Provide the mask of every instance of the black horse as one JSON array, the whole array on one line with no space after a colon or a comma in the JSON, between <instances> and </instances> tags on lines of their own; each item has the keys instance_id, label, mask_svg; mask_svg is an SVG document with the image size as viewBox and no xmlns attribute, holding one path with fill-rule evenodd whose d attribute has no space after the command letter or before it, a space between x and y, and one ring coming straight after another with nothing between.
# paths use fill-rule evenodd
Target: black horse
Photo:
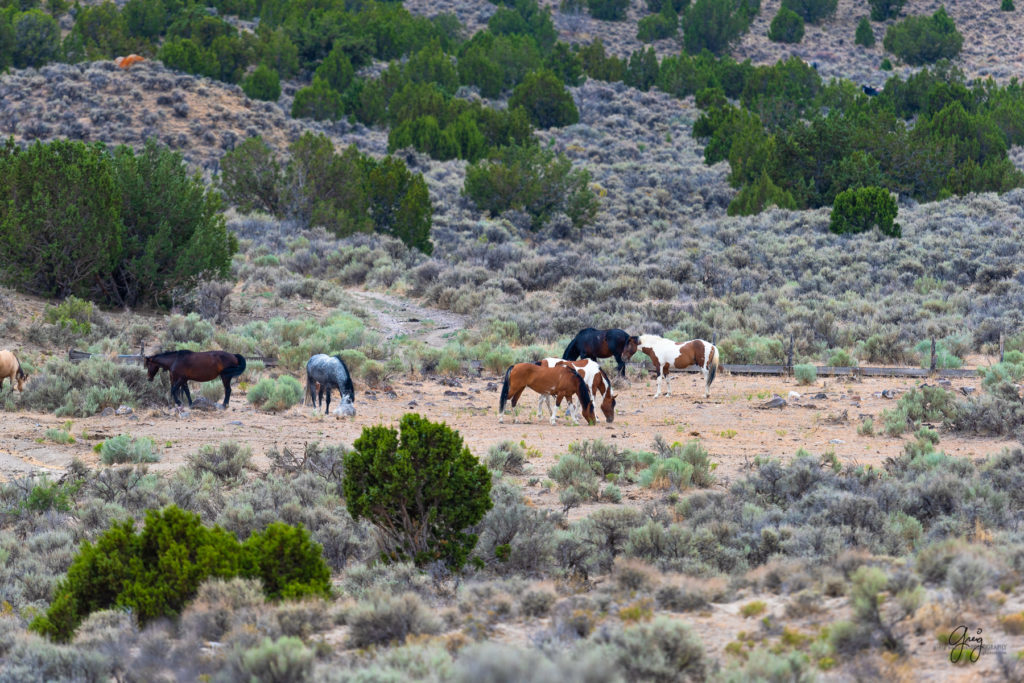
<instances>
[{"instance_id":1,"label":"black horse","mask_svg":"<svg viewBox=\"0 0 1024 683\"><path fill-rule=\"evenodd\" d=\"M621 376L625 377L625 361L632 357L638 349L639 343L639 337L630 335L621 329L598 330L593 328L587 328L580 331L563 352L563 360L576 360L580 358L588 358L596 361L600 358L614 357Z\"/></svg>"}]
</instances>

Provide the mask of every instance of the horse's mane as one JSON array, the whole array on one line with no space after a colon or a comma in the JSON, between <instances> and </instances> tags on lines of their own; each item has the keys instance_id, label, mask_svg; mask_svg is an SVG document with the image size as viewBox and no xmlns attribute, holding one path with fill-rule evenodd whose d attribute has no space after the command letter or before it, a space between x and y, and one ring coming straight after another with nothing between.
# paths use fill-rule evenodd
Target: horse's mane
<instances>
[{"instance_id":1,"label":"horse's mane","mask_svg":"<svg viewBox=\"0 0 1024 683\"><path fill-rule=\"evenodd\" d=\"M573 371L578 383L578 393L581 403L581 409L593 408L593 404L590 391L582 377Z\"/></svg>"}]
</instances>

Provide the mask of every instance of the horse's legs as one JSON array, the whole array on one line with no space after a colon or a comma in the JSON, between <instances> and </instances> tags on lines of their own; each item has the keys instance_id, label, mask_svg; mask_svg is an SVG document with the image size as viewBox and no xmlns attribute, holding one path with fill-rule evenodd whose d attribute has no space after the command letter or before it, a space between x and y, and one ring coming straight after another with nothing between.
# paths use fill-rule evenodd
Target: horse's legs
<instances>
[{"instance_id":1,"label":"horse's legs","mask_svg":"<svg viewBox=\"0 0 1024 683\"><path fill-rule=\"evenodd\" d=\"M188 385L188 381L186 377L181 380L181 384L188 402L190 408L193 404L193 400L190 394L190 391Z\"/></svg>"},{"instance_id":2,"label":"horse's legs","mask_svg":"<svg viewBox=\"0 0 1024 683\"><path fill-rule=\"evenodd\" d=\"M173 401L176 406L180 406L178 380L172 376L171 387L171 396Z\"/></svg>"},{"instance_id":3,"label":"horse's legs","mask_svg":"<svg viewBox=\"0 0 1024 683\"><path fill-rule=\"evenodd\" d=\"M224 408L227 408L231 393L231 378L224 375L221 376L224 387L224 392L225 394L223 404Z\"/></svg>"},{"instance_id":4,"label":"horse's legs","mask_svg":"<svg viewBox=\"0 0 1024 683\"><path fill-rule=\"evenodd\" d=\"M548 395L544 394L538 394L538 403L537 410L539 415L543 417L544 408L548 408L546 409L553 414L555 410L551 407Z\"/></svg>"},{"instance_id":5,"label":"horse's legs","mask_svg":"<svg viewBox=\"0 0 1024 683\"><path fill-rule=\"evenodd\" d=\"M613 354L616 362L619 373L622 377L626 377L625 370L626 364L621 357L621 352L617 352Z\"/></svg>"}]
</instances>

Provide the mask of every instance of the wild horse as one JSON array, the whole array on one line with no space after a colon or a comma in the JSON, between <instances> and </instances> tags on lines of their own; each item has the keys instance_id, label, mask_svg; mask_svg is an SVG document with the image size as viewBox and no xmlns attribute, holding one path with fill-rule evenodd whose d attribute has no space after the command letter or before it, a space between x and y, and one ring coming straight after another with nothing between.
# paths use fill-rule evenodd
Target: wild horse
<instances>
[{"instance_id":1,"label":"wild horse","mask_svg":"<svg viewBox=\"0 0 1024 683\"><path fill-rule=\"evenodd\" d=\"M528 387L540 394L553 396L558 400L569 400L574 396L579 399L582 415L591 426L596 422L594 407L590 392L582 377L571 368L565 366L547 367L532 363L519 363L508 368L505 374L499 401L499 422L503 422L507 402L511 397L511 407L515 407L524 389ZM557 413L553 408L550 423L555 425L557 418Z\"/></svg>"},{"instance_id":2,"label":"wild horse","mask_svg":"<svg viewBox=\"0 0 1024 683\"><path fill-rule=\"evenodd\" d=\"M571 361L555 358L546 358L536 364L551 367L562 365L572 368L580 375L591 392L592 398L596 403L600 400L599 404L607 422L613 422L616 402L616 397L613 393L610 379L597 362L589 359ZM538 405L538 412L541 412L541 405L547 405L550 411L549 399L548 395L541 395ZM560 401L556 401L556 407L560 405ZM570 404L574 400L570 398Z\"/></svg>"},{"instance_id":3,"label":"wild horse","mask_svg":"<svg viewBox=\"0 0 1024 683\"><path fill-rule=\"evenodd\" d=\"M683 370L694 364L699 367L705 379L705 398L709 397L710 387L715 378L719 362L719 353L717 347L709 342L699 339L683 342L677 342L655 335L644 334L640 336L640 350L652 360L657 377L657 392L655 398L661 394L662 380L665 384L665 396L670 396L669 373L672 368Z\"/></svg>"},{"instance_id":4,"label":"wild horse","mask_svg":"<svg viewBox=\"0 0 1024 683\"><path fill-rule=\"evenodd\" d=\"M12 390L16 388L19 392L23 390L27 375L23 370L18 359L13 352L3 349L0 353L0 389L2 389L3 383L6 378L10 378Z\"/></svg>"},{"instance_id":5,"label":"wild horse","mask_svg":"<svg viewBox=\"0 0 1024 683\"><path fill-rule=\"evenodd\" d=\"M201 382L211 381L219 376L222 380L225 393L223 407L227 407L231 393L230 381L243 373L246 367L246 361L243 356L223 351L213 351L195 352L183 350L160 353L144 357L144 364L148 374L148 380L152 381L157 373L162 369L169 371L171 383L171 395L176 405L180 405L179 392L182 388L191 407L192 400L187 384L189 380Z\"/></svg>"},{"instance_id":6,"label":"wild horse","mask_svg":"<svg viewBox=\"0 0 1024 683\"><path fill-rule=\"evenodd\" d=\"M580 358L588 358L596 361L600 358L614 357L621 376L625 377L625 362L635 354L639 345L639 337L630 335L621 329L614 329L600 330L592 328L587 328L580 331L563 352L563 360L576 360Z\"/></svg>"},{"instance_id":7,"label":"wild horse","mask_svg":"<svg viewBox=\"0 0 1024 683\"><path fill-rule=\"evenodd\" d=\"M339 411L345 415L355 415L354 400L354 389L350 374L347 367L340 356L329 356L325 354L316 354L309 359L306 368L307 381L306 386L306 392L316 409L318 404L318 394L320 406L324 406L324 399L326 391L326 406L323 413L328 414L332 388L338 389L341 404Z\"/></svg>"}]
</instances>

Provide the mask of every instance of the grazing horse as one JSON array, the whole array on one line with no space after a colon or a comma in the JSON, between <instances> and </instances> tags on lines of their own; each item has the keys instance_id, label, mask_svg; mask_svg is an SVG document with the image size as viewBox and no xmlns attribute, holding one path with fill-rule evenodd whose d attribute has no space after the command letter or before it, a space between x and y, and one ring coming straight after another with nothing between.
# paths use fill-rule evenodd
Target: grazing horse
<instances>
[{"instance_id":1,"label":"grazing horse","mask_svg":"<svg viewBox=\"0 0 1024 683\"><path fill-rule=\"evenodd\" d=\"M339 393L341 404L339 410L341 414L355 416L353 383L347 367L340 356L329 356L325 354L316 354L309 359L306 368L307 381L306 386L306 394L312 401L315 410L318 406L318 395L320 407L324 407L324 413L328 414L332 388L336 388ZM323 406L326 392L326 407Z\"/></svg>"},{"instance_id":2,"label":"grazing horse","mask_svg":"<svg viewBox=\"0 0 1024 683\"><path fill-rule=\"evenodd\" d=\"M546 367L532 363L519 363L508 368L505 374L499 401L499 422L503 422L507 402L511 396L511 407L515 407L524 389L528 387L539 393L554 396L559 402L563 399L570 400L574 395L579 399L582 415L590 425L595 424L596 420L593 402L588 388L582 377L572 369L564 366ZM557 419L557 412L553 410L550 421L553 426Z\"/></svg>"},{"instance_id":3,"label":"grazing horse","mask_svg":"<svg viewBox=\"0 0 1024 683\"><path fill-rule=\"evenodd\" d=\"M23 370L18 359L13 352L3 349L0 353L0 389L2 389L4 379L9 378L12 388L12 392L16 388L19 392L23 391L25 382L28 376Z\"/></svg>"},{"instance_id":4,"label":"grazing horse","mask_svg":"<svg viewBox=\"0 0 1024 683\"><path fill-rule=\"evenodd\" d=\"M571 368L581 376L590 391L594 401L601 399L600 407L608 423L613 422L616 398L612 391L611 382L609 377L596 361L588 359L573 361L568 361L557 358L545 358L535 364L550 367L563 365ZM541 394L538 404L538 412L542 414L541 405L546 405L550 411L549 396ZM570 406L575 408L575 401L570 396ZM560 404L560 400L556 400L556 407Z\"/></svg>"},{"instance_id":5,"label":"grazing horse","mask_svg":"<svg viewBox=\"0 0 1024 683\"><path fill-rule=\"evenodd\" d=\"M148 380L152 381L157 373L162 369L169 371L171 383L171 395L176 405L180 405L179 392L182 388L191 408L193 402L187 384L189 380L200 382L211 381L219 376L222 380L225 393L223 407L227 407L231 393L230 380L244 373L247 363L243 356L219 350L213 351L195 352L183 350L160 353L144 357L144 365L148 373Z\"/></svg>"},{"instance_id":6,"label":"grazing horse","mask_svg":"<svg viewBox=\"0 0 1024 683\"><path fill-rule=\"evenodd\" d=\"M685 342L677 342L655 335L645 334L640 336L639 350L651 358L658 377L656 399L661 393L662 381L665 381L665 396L670 396L669 373L672 368L682 370L696 364L701 370L705 379L705 398L709 397L709 389L715 377L719 361L719 353L716 346L706 341L698 339Z\"/></svg>"},{"instance_id":7,"label":"grazing horse","mask_svg":"<svg viewBox=\"0 0 1024 683\"><path fill-rule=\"evenodd\" d=\"M598 330L593 328L587 328L580 331L563 352L563 359L572 361L581 358L588 358L596 361L600 358L614 357L621 376L625 377L625 362L635 354L638 348L639 340L638 336L631 336L621 329Z\"/></svg>"}]
</instances>

